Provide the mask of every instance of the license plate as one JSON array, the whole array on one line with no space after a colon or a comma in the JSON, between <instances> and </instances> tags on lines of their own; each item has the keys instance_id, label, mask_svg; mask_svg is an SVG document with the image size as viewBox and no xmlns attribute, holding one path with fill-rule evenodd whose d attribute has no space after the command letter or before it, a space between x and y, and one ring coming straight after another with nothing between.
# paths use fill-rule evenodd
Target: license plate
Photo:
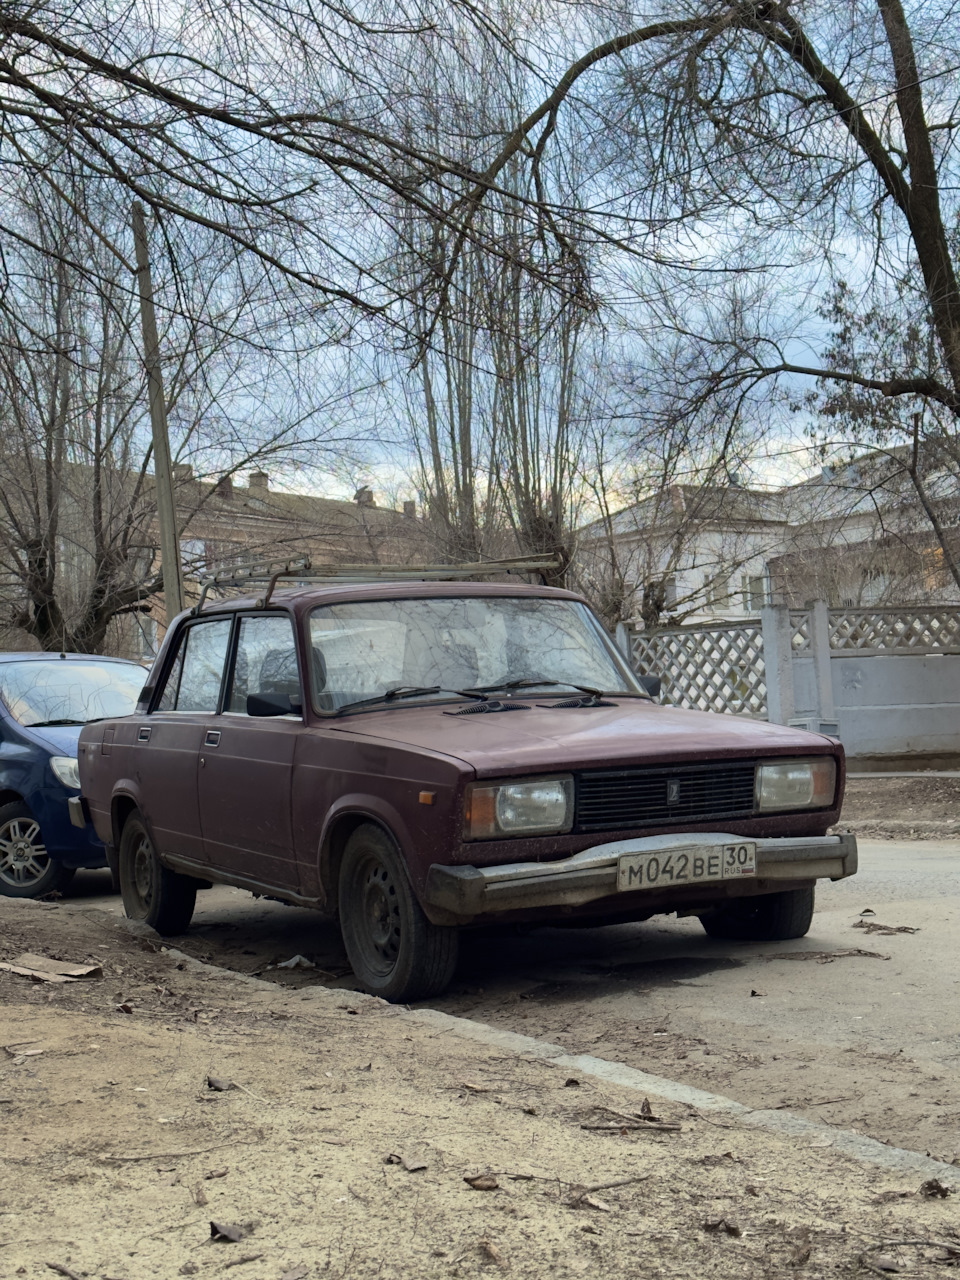
<instances>
[{"instance_id":1,"label":"license plate","mask_svg":"<svg viewBox=\"0 0 960 1280\"><path fill-rule=\"evenodd\" d=\"M739 842L726 844L693 844L653 853L630 854L621 856L618 863L618 891L661 888L756 876L756 842Z\"/></svg>"}]
</instances>

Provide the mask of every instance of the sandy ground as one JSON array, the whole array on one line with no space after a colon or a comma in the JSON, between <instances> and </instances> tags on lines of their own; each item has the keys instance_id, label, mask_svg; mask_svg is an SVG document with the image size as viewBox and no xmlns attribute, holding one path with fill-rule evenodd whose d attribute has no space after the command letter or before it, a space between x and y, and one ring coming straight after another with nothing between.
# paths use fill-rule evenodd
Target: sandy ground
<instances>
[{"instance_id":1,"label":"sandy ground","mask_svg":"<svg viewBox=\"0 0 960 1280\"><path fill-rule=\"evenodd\" d=\"M836 830L849 830L868 838L942 839L960 835L960 778L940 777L899 777L879 774L872 777L848 779L841 821Z\"/></svg>"},{"instance_id":2,"label":"sandy ground","mask_svg":"<svg viewBox=\"0 0 960 1280\"><path fill-rule=\"evenodd\" d=\"M554 1066L436 1032L383 1003L319 985L293 991L200 964L95 908L0 901L0 958L9 961L24 950L103 966L104 978L53 987L3 972L0 981L0 1277L93 1276L111 1280L231 1273L251 1280L482 1276L735 1276L940 1275L960 1258L959 1197L925 1198L912 1181L840 1157L823 1143L784 1139L650 1098L653 1111L682 1130L581 1127L621 1122L639 1108L636 1093L566 1076ZM211 1221L243 1232L238 1241L211 1239ZM493 1172L496 1189L474 1190L464 1178ZM220 1093L206 1083L210 1074L239 1086Z\"/></svg>"}]
</instances>

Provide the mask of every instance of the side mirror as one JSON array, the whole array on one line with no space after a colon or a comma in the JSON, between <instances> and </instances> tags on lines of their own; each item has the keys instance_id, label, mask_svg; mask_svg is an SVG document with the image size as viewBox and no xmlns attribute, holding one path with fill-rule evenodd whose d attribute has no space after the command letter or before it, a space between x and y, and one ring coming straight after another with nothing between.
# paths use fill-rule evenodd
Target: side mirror
<instances>
[{"instance_id":1,"label":"side mirror","mask_svg":"<svg viewBox=\"0 0 960 1280\"><path fill-rule=\"evenodd\" d=\"M661 677L652 675L638 675L638 679L641 685L652 699L658 699L660 695L662 682Z\"/></svg>"},{"instance_id":2,"label":"side mirror","mask_svg":"<svg viewBox=\"0 0 960 1280\"><path fill-rule=\"evenodd\" d=\"M302 713L302 705L301 700L288 694L272 693L248 694L246 705L247 714L252 717L269 717Z\"/></svg>"}]
</instances>

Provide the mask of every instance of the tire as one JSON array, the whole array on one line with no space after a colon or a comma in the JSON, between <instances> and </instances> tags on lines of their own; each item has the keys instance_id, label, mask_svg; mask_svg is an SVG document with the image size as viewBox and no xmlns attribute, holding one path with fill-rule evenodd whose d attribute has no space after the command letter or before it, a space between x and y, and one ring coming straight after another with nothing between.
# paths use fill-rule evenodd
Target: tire
<instances>
[{"instance_id":1,"label":"tire","mask_svg":"<svg viewBox=\"0 0 960 1280\"><path fill-rule=\"evenodd\" d=\"M125 915L131 919L143 921L162 935L180 934L186 931L195 908L197 885L194 879L169 870L161 863L142 818L136 811L126 819L121 836L119 852L119 879Z\"/></svg>"},{"instance_id":2,"label":"tire","mask_svg":"<svg viewBox=\"0 0 960 1280\"><path fill-rule=\"evenodd\" d=\"M426 917L414 896L400 852L392 839L379 826L364 824L349 837L344 852L339 875L339 913L344 946L355 975L366 992L393 1002L408 1002L440 994L452 979L457 963L459 935L456 928L435 926Z\"/></svg>"},{"instance_id":3,"label":"tire","mask_svg":"<svg viewBox=\"0 0 960 1280\"><path fill-rule=\"evenodd\" d=\"M743 898L726 904L715 912L700 917L701 925L711 938L747 941L777 941L798 938L806 935L811 925L815 901L815 888L810 887Z\"/></svg>"},{"instance_id":4,"label":"tire","mask_svg":"<svg viewBox=\"0 0 960 1280\"><path fill-rule=\"evenodd\" d=\"M75 875L75 868L67 867L48 853L45 847L38 822L27 805L20 800L0 806L0 895L16 898L38 898L66 888Z\"/></svg>"}]
</instances>

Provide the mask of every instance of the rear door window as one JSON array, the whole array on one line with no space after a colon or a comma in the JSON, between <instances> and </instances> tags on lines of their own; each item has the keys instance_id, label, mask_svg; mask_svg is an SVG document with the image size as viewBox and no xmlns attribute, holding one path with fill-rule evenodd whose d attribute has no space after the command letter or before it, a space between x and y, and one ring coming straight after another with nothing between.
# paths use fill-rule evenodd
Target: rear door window
<instances>
[{"instance_id":1,"label":"rear door window","mask_svg":"<svg viewBox=\"0 0 960 1280\"><path fill-rule=\"evenodd\" d=\"M232 622L228 617L189 626L181 638L177 654L171 667L156 709L164 711L215 713L218 709Z\"/></svg>"}]
</instances>

